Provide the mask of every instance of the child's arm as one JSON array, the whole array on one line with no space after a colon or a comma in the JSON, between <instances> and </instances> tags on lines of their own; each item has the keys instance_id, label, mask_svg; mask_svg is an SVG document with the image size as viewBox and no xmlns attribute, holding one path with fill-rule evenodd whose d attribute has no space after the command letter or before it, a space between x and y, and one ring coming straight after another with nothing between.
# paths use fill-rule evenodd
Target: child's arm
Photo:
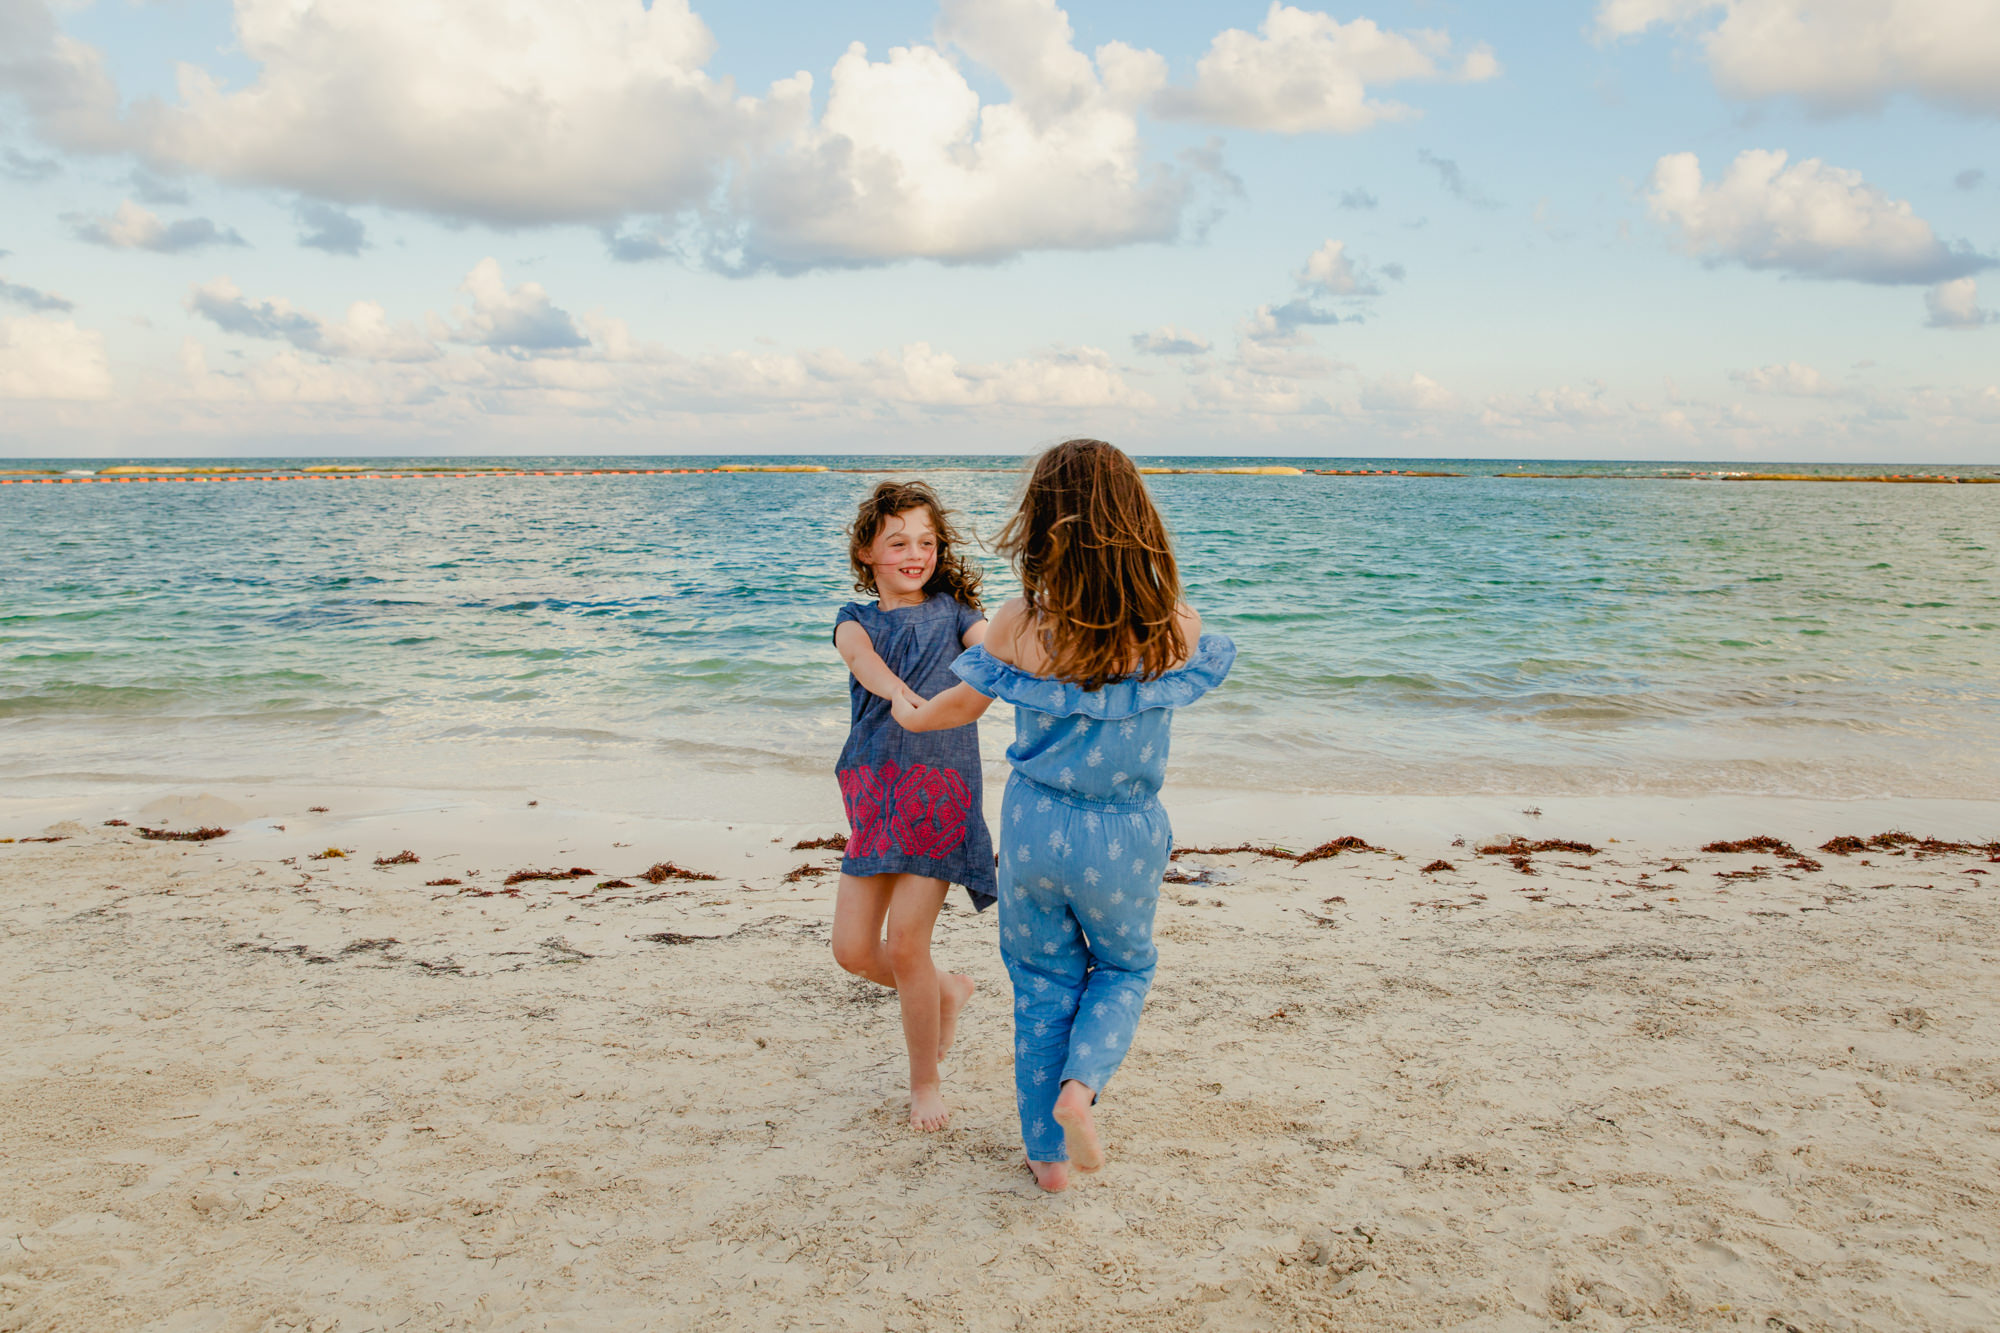
<instances>
[{"instance_id":1,"label":"child's arm","mask_svg":"<svg viewBox=\"0 0 2000 1333\"><path fill-rule=\"evenodd\" d=\"M968 684L961 683L942 692L927 702L917 701L914 696L892 701L892 712L896 720L907 730L918 732L955 728L976 721L991 704L992 699L980 693Z\"/></svg>"},{"instance_id":2,"label":"child's arm","mask_svg":"<svg viewBox=\"0 0 2000 1333\"><path fill-rule=\"evenodd\" d=\"M961 637L962 646L967 649L984 643L991 623L986 618L981 617L966 629Z\"/></svg>"},{"instance_id":3,"label":"child's arm","mask_svg":"<svg viewBox=\"0 0 2000 1333\"><path fill-rule=\"evenodd\" d=\"M895 705L900 699L916 703L922 702L886 664L872 647L872 641L861 624L850 620L841 623L835 630L835 645L853 676L871 693Z\"/></svg>"}]
</instances>

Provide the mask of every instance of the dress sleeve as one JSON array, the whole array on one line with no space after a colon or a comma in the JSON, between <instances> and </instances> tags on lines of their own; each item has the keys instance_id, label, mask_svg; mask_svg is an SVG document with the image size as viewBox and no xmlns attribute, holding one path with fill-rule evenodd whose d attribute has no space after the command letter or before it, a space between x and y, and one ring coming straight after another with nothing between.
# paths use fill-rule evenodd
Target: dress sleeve
<instances>
[{"instance_id":1,"label":"dress sleeve","mask_svg":"<svg viewBox=\"0 0 2000 1333\"><path fill-rule=\"evenodd\" d=\"M851 621L858 624L866 631L867 627L860 617L858 603L849 603L842 606L838 613L831 634L836 635L841 624Z\"/></svg>"},{"instance_id":2,"label":"dress sleeve","mask_svg":"<svg viewBox=\"0 0 2000 1333\"><path fill-rule=\"evenodd\" d=\"M982 645L965 651L950 665L953 672L982 695L1058 716L1078 715L1114 720L1157 708L1179 708L1191 704L1222 683L1235 659L1235 644L1225 636L1207 632L1200 637L1194 657L1182 667L1151 680L1128 679L1110 682L1099 690L1086 691L1073 684L1036 676L994 658Z\"/></svg>"},{"instance_id":3,"label":"dress sleeve","mask_svg":"<svg viewBox=\"0 0 2000 1333\"><path fill-rule=\"evenodd\" d=\"M986 613L982 610L968 606L963 603L957 603L956 635L962 644L965 633L974 625L987 618Z\"/></svg>"}]
</instances>

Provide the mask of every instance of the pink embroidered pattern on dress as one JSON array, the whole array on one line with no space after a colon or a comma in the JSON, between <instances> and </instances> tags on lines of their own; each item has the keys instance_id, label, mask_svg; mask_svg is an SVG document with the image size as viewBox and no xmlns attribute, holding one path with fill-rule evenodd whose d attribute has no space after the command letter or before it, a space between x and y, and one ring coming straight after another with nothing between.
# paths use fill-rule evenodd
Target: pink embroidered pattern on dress
<instances>
[{"instance_id":1,"label":"pink embroidered pattern on dress","mask_svg":"<svg viewBox=\"0 0 2000 1333\"><path fill-rule=\"evenodd\" d=\"M867 859L893 852L930 859L944 859L965 840L970 812L970 791L961 773L918 764L904 771L891 762L875 769L857 768L839 771L838 777L851 830L846 855Z\"/></svg>"}]
</instances>

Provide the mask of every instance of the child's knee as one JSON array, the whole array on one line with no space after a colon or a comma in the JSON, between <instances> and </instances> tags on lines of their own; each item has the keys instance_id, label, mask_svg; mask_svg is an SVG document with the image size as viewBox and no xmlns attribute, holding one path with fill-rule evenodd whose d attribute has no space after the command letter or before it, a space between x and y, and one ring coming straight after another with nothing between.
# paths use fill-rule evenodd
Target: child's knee
<instances>
[{"instance_id":1,"label":"child's knee","mask_svg":"<svg viewBox=\"0 0 2000 1333\"><path fill-rule=\"evenodd\" d=\"M871 941L836 936L832 943L832 952L837 965L846 971L858 975L865 975L872 960L873 946Z\"/></svg>"},{"instance_id":2,"label":"child's knee","mask_svg":"<svg viewBox=\"0 0 2000 1333\"><path fill-rule=\"evenodd\" d=\"M899 973L931 965L929 932L925 930L897 930L892 927L888 935L886 950L890 967Z\"/></svg>"}]
</instances>

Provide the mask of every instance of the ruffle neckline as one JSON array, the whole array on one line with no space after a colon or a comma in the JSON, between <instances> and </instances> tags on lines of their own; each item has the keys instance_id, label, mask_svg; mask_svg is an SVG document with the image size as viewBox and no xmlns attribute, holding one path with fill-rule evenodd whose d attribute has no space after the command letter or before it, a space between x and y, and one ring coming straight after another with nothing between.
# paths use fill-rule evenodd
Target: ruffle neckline
<instances>
[{"instance_id":1,"label":"ruffle neckline","mask_svg":"<svg viewBox=\"0 0 2000 1333\"><path fill-rule=\"evenodd\" d=\"M1092 692L1074 684L1036 676L994 657L981 645L967 650L951 663L951 670L983 695L1056 716L1080 716L1113 721L1155 709L1186 707L1223 682L1235 659L1235 643L1220 633L1202 633L1193 656L1185 665L1150 681L1132 677L1115 680Z\"/></svg>"}]
</instances>

